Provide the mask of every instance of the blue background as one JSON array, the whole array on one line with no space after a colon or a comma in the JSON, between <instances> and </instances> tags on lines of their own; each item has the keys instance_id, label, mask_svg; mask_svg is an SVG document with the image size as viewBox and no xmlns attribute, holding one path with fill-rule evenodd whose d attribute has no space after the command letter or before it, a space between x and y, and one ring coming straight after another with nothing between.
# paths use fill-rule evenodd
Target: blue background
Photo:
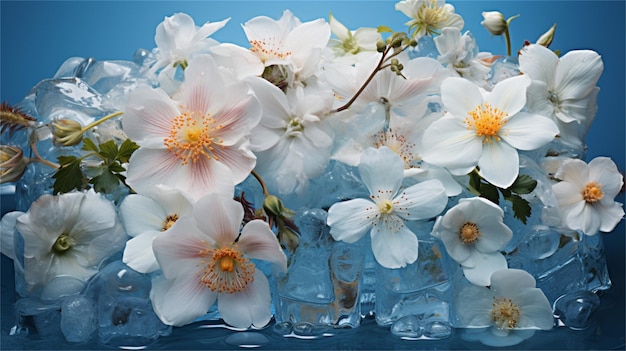
<instances>
[{"instance_id":1,"label":"blue background","mask_svg":"<svg viewBox=\"0 0 626 351\"><path fill-rule=\"evenodd\" d=\"M14 104L20 101L36 83L43 79L51 77L66 59L73 56L92 57L98 60L121 59L130 60L137 48L153 49L155 28L164 18L178 12L187 12L200 25L207 21L218 21L231 16L228 25L212 36L215 40L247 46L246 39L240 24L258 15L265 15L278 19L284 9L289 9L303 21L329 17L330 12L349 28L384 25L403 32L408 17L393 8L396 1L173 1L2 1L0 5L1 48L0 55L0 100ZM576 49L593 49L602 56L606 68L598 83L601 89L598 100L599 110L586 141L589 147L588 160L598 156L610 156L622 171L625 167L625 45L625 1L451 1L465 20L465 30L470 30L477 39L480 50L500 54L505 54L504 38L491 36L480 24L482 11L498 10L507 17L517 14L522 15L512 23L513 48L519 48L525 39L533 42L554 23L557 23L556 37L551 47L564 53ZM620 348L624 348L624 220L613 232L604 235L610 273L614 286L604 295L601 320L607 324L602 333L610 333L617 341ZM11 261L2 256L3 305L6 309L7 273ZM569 344L563 348L593 348L596 344ZM3 310L2 337L6 337L8 322ZM3 196L2 213L10 208L11 203ZM546 338L546 345L559 345L557 332L551 343ZM624 194L620 193L617 200L624 203Z\"/></svg>"}]
</instances>

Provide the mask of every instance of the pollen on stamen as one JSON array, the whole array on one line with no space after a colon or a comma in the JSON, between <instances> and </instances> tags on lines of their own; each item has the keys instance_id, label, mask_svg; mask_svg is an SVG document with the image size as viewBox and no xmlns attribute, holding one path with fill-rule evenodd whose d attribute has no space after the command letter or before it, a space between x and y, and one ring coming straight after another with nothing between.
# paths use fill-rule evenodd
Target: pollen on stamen
<instances>
[{"instance_id":1,"label":"pollen on stamen","mask_svg":"<svg viewBox=\"0 0 626 351\"><path fill-rule=\"evenodd\" d=\"M482 137L484 143L490 143L494 141L501 141L500 133L501 129L506 122L507 113L497 108L492 106L488 103L485 103L478 106L473 110L468 113L468 117L464 118L464 123L466 124L468 129L474 129L478 137Z\"/></svg>"},{"instance_id":2,"label":"pollen on stamen","mask_svg":"<svg viewBox=\"0 0 626 351\"><path fill-rule=\"evenodd\" d=\"M278 41L274 38L267 38L260 40L250 40L249 42L251 46L250 51L258 55L260 59L264 62L270 59L277 58L282 60L288 57L292 54L290 51L283 51L282 48L283 43Z\"/></svg>"},{"instance_id":3,"label":"pollen on stamen","mask_svg":"<svg viewBox=\"0 0 626 351\"><path fill-rule=\"evenodd\" d=\"M215 145L220 145L222 141L212 135L215 130L219 130L223 126L219 125L215 125L215 120L208 115L203 115L196 113L183 112L171 121L170 134L164 140L164 144L169 152L173 154L180 159L183 166L190 162L195 163L199 161L203 157L208 159L216 157L212 153Z\"/></svg>"},{"instance_id":4,"label":"pollen on stamen","mask_svg":"<svg viewBox=\"0 0 626 351\"><path fill-rule=\"evenodd\" d=\"M233 293L243 291L254 279L254 275L255 267L253 263L234 247L227 247L225 248L215 249L207 259L202 261L205 268L201 273L200 282L208 288L219 293ZM212 252L208 250L204 250L199 253L207 255Z\"/></svg>"},{"instance_id":5,"label":"pollen on stamen","mask_svg":"<svg viewBox=\"0 0 626 351\"><path fill-rule=\"evenodd\" d=\"M604 196L602 189L602 184L598 183L592 181L586 184L583 190L582 195L583 199L588 203L594 203L601 200Z\"/></svg>"}]
</instances>

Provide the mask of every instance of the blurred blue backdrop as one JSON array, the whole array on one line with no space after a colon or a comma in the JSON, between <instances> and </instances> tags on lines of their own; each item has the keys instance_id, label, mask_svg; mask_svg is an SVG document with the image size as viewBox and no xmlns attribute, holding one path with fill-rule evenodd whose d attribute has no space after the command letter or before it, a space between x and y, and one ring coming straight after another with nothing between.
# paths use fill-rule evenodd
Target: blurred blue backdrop
<instances>
[{"instance_id":1,"label":"blurred blue backdrop","mask_svg":"<svg viewBox=\"0 0 626 351\"><path fill-rule=\"evenodd\" d=\"M98 60L120 59L131 60L137 48L151 49L155 46L154 35L156 27L164 18L178 12L189 13L199 26L207 21L217 21L230 17L228 25L212 36L215 40L248 46L240 24L258 15L279 18L284 9L289 9L303 21L329 17L330 12L349 28L387 26L397 31L405 30L406 15L394 9L395 1L134 1L1 1L0 3L0 78L0 100L14 104L20 101L37 82L54 75L58 67L70 56L92 57ZM471 31L477 40L480 50L505 55L505 43L502 37L493 37L480 25L482 11L498 10L506 16L521 15L512 24L513 48L520 48L525 39L533 42L553 24L557 23L556 36L551 47L564 53L576 49L593 49L603 57L605 70L598 84L601 89L598 100L598 114L587 138L589 160L599 155L611 157L622 171L625 167L625 125L626 115L625 62L626 4L623 0L609 1L468 1L450 1L465 20L465 30ZM623 342L624 322L624 220L612 233L605 235L610 273L614 283L611 293L622 301L606 310ZM7 209L6 197L3 197L3 214ZM622 192L617 200L623 203L625 198ZM3 272L3 287L8 283Z\"/></svg>"}]
</instances>

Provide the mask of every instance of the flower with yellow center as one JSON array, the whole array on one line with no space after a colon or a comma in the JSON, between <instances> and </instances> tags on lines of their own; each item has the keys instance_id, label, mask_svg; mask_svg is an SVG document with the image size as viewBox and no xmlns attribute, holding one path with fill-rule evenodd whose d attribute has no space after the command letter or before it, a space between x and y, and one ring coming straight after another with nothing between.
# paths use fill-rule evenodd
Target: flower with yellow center
<instances>
[{"instance_id":1,"label":"flower with yellow center","mask_svg":"<svg viewBox=\"0 0 626 351\"><path fill-rule=\"evenodd\" d=\"M183 193L179 190L161 185L157 185L140 194L131 194L124 198L120 206L120 217L131 239L126 242L123 255L123 262L133 269L141 273L150 273L156 271L159 267L152 249L152 243L155 238L161 235L169 235L169 230L179 219L192 213L193 208L192 201Z\"/></svg>"},{"instance_id":2,"label":"flower with yellow center","mask_svg":"<svg viewBox=\"0 0 626 351\"><path fill-rule=\"evenodd\" d=\"M455 290L454 303L459 328L473 328L472 339L491 346L511 346L533 335L533 330L550 330L553 326L554 321L550 303L541 289L537 288L535 280L532 275L522 269L503 269L494 272L490 277L489 286L466 285Z\"/></svg>"},{"instance_id":3,"label":"flower with yellow center","mask_svg":"<svg viewBox=\"0 0 626 351\"><path fill-rule=\"evenodd\" d=\"M416 235L405 226L405 221L432 218L441 212L447 203L447 197L443 186L440 181L432 179L401 189L404 167L402 159L388 147L384 146L380 148L369 148L364 151L359 168L361 178L371 194L368 199L358 198L333 204L329 209L327 223L330 227L330 232L334 239L352 243L357 241L367 233L371 235L373 255L381 265L387 268L399 268L417 261L418 241Z\"/></svg>"},{"instance_id":4,"label":"flower with yellow center","mask_svg":"<svg viewBox=\"0 0 626 351\"><path fill-rule=\"evenodd\" d=\"M169 325L180 326L190 323L207 312L217 299L218 310L225 322L235 327L246 328L251 326L262 327L271 320L271 299L268 280L262 272L256 268L251 259L260 259L276 264L279 269L286 270L286 257L281 248L275 235L264 221L252 220L240 229L244 213L243 207L230 196L218 194L209 194L196 202L192 215L182 217L169 230L167 235L160 235L153 241L153 249L164 276L154 279L150 295L155 312L163 322Z\"/></svg>"},{"instance_id":5,"label":"flower with yellow center","mask_svg":"<svg viewBox=\"0 0 626 351\"><path fill-rule=\"evenodd\" d=\"M497 83L491 92L484 91L470 81L460 77L451 77L444 80L441 87L441 96L447 115L433 123L425 130L422 141L423 161L449 169L454 175L465 175L478 166L480 175L486 180L497 187L506 188L513 184L519 173L519 156L517 150L534 150L552 141L559 131L555 123L548 118L522 111L526 103L526 88L531 83L528 77L522 75L509 78Z\"/></svg>"},{"instance_id":6,"label":"flower with yellow center","mask_svg":"<svg viewBox=\"0 0 626 351\"><path fill-rule=\"evenodd\" d=\"M462 199L442 216L438 217L433 228L431 235L442 240L447 251L452 258L461 265L465 276L471 283L482 286L488 285L492 272L509 267L506 260L500 252L512 238L512 231L503 223L504 213L500 207L481 197Z\"/></svg>"},{"instance_id":7,"label":"flower with yellow center","mask_svg":"<svg viewBox=\"0 0 626 351\"><path fill-rule=\"evenodd\" d=\"M552 190L556 198L561 219L564 226L574 230L581 230L584 234L593 235L599 231L606 232L611 232L624 216L623 205L614 200L623 185L623 177L612 160L606 157L597 157L587 164L583 161L578 159L570 159L563 162L555 174L555 178L561 180L552 186Z\"/></svg>"},{"instance_id":8,"label":"flower with yellow center","mask_svg":"<svg viewBox=\"0 0 626 351\"><path fill-rule=\"evenodd\" d=\"M221 70L209 55L199 55L191 59L184 73L185 77L178 101L172 100L163 90L140 86L130 94L123 121L124 132L141 147L129 159L127 183L139 194L155 185L160 184L182 190L195 200L207 193L231 188L245 179L256 165L256 158L248 146L250 131L260 120L260 107L258 101L249 91L247 84Z\"/></svg>"},{"instance_id":9,"label":"flower with yellow center","mask_svg":"<svg viewBox=\"0 0 626 351\"><path fill-rule=\"evenodd\" d=\"M441 29L448 27L452 27L462 29L464 25L463 17L455 13L454 7L450 4L446 4L444 0L405 0L396 3L395 8L403 13L412 19L405 24L409 26L409 31L413 33L412 36L417 39L425 35L439 34Z\"/></svg>"}]
</instances>

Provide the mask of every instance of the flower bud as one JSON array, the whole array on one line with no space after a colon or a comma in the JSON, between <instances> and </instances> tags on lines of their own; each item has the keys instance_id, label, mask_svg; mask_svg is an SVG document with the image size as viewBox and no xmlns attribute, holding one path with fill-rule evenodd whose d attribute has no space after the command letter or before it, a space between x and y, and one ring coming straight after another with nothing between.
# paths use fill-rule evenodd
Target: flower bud
<instances>
[{"instance_id":1,"label":"flower bud","mask_svg":"<svg viewBox=\"0 0 626 351\"><path fill-rule=\"evenodd\" d=\"M265 198L263 205L263 207L267 214L271 216L278 217L282 216L282 213L284 209L284 206L282 202L278 197L273 195L270 195Z\"/></svg>"},{"instance_id":2,"label":"flower bud","mask_svg":"<svg viewBox=\"0 0 626 351\"><path fill-rule=\"evenodd\" d=\"M5 145L0 145L0 184L8 182L13 182L19 180L25 171L26 167L30 161L28 158L24 157L23 151L19 148Z\"/></svg>"},{"instance_id":3,"label":"flower bud","mask_svg":"<svg viewBox=\"0 0 626 351\"><path fill-rule=\"evenodd\" d=\"M541 45L547 48L552 42L554 37L556 26L556 22L549 30L540 36L536 43L536 44Z\"/></svg>"},{"instance_id":4,"label":"flower bud","mask_svg":"<svg viewBox=\"0 0 626 351\"><path fill-rule=\"evenodd\" d=\"M65 119L60 119L55 121L51 123L52 128L52 132L54 137L54 141L64 146L72 146L78 144L82 141L83 134L82 125L78 122L73 120Z\"/></svg>"},{"instance_id":5,"label":"flower bud","mask_svg":"<svg viewBox=\"0 0 626 351\"><path fill-rule=\"evenodd\" d=\"M377 52L384 52L386 48L386 43L380 40L376 42Z\"/></svg>"},{"instance_id":6,"label":"flower bud","mask_svg":"<svg viewBox=\"0 0 626 351\"><path fill-rule=\"evenodd\" d=\"M487 12L481 12L484 19L481 23L491 34L498 36L503 34L506 30L508 26L507 22L504 17L503 14L497 11L491 11Z\"/></svg>"}]
</instances>

